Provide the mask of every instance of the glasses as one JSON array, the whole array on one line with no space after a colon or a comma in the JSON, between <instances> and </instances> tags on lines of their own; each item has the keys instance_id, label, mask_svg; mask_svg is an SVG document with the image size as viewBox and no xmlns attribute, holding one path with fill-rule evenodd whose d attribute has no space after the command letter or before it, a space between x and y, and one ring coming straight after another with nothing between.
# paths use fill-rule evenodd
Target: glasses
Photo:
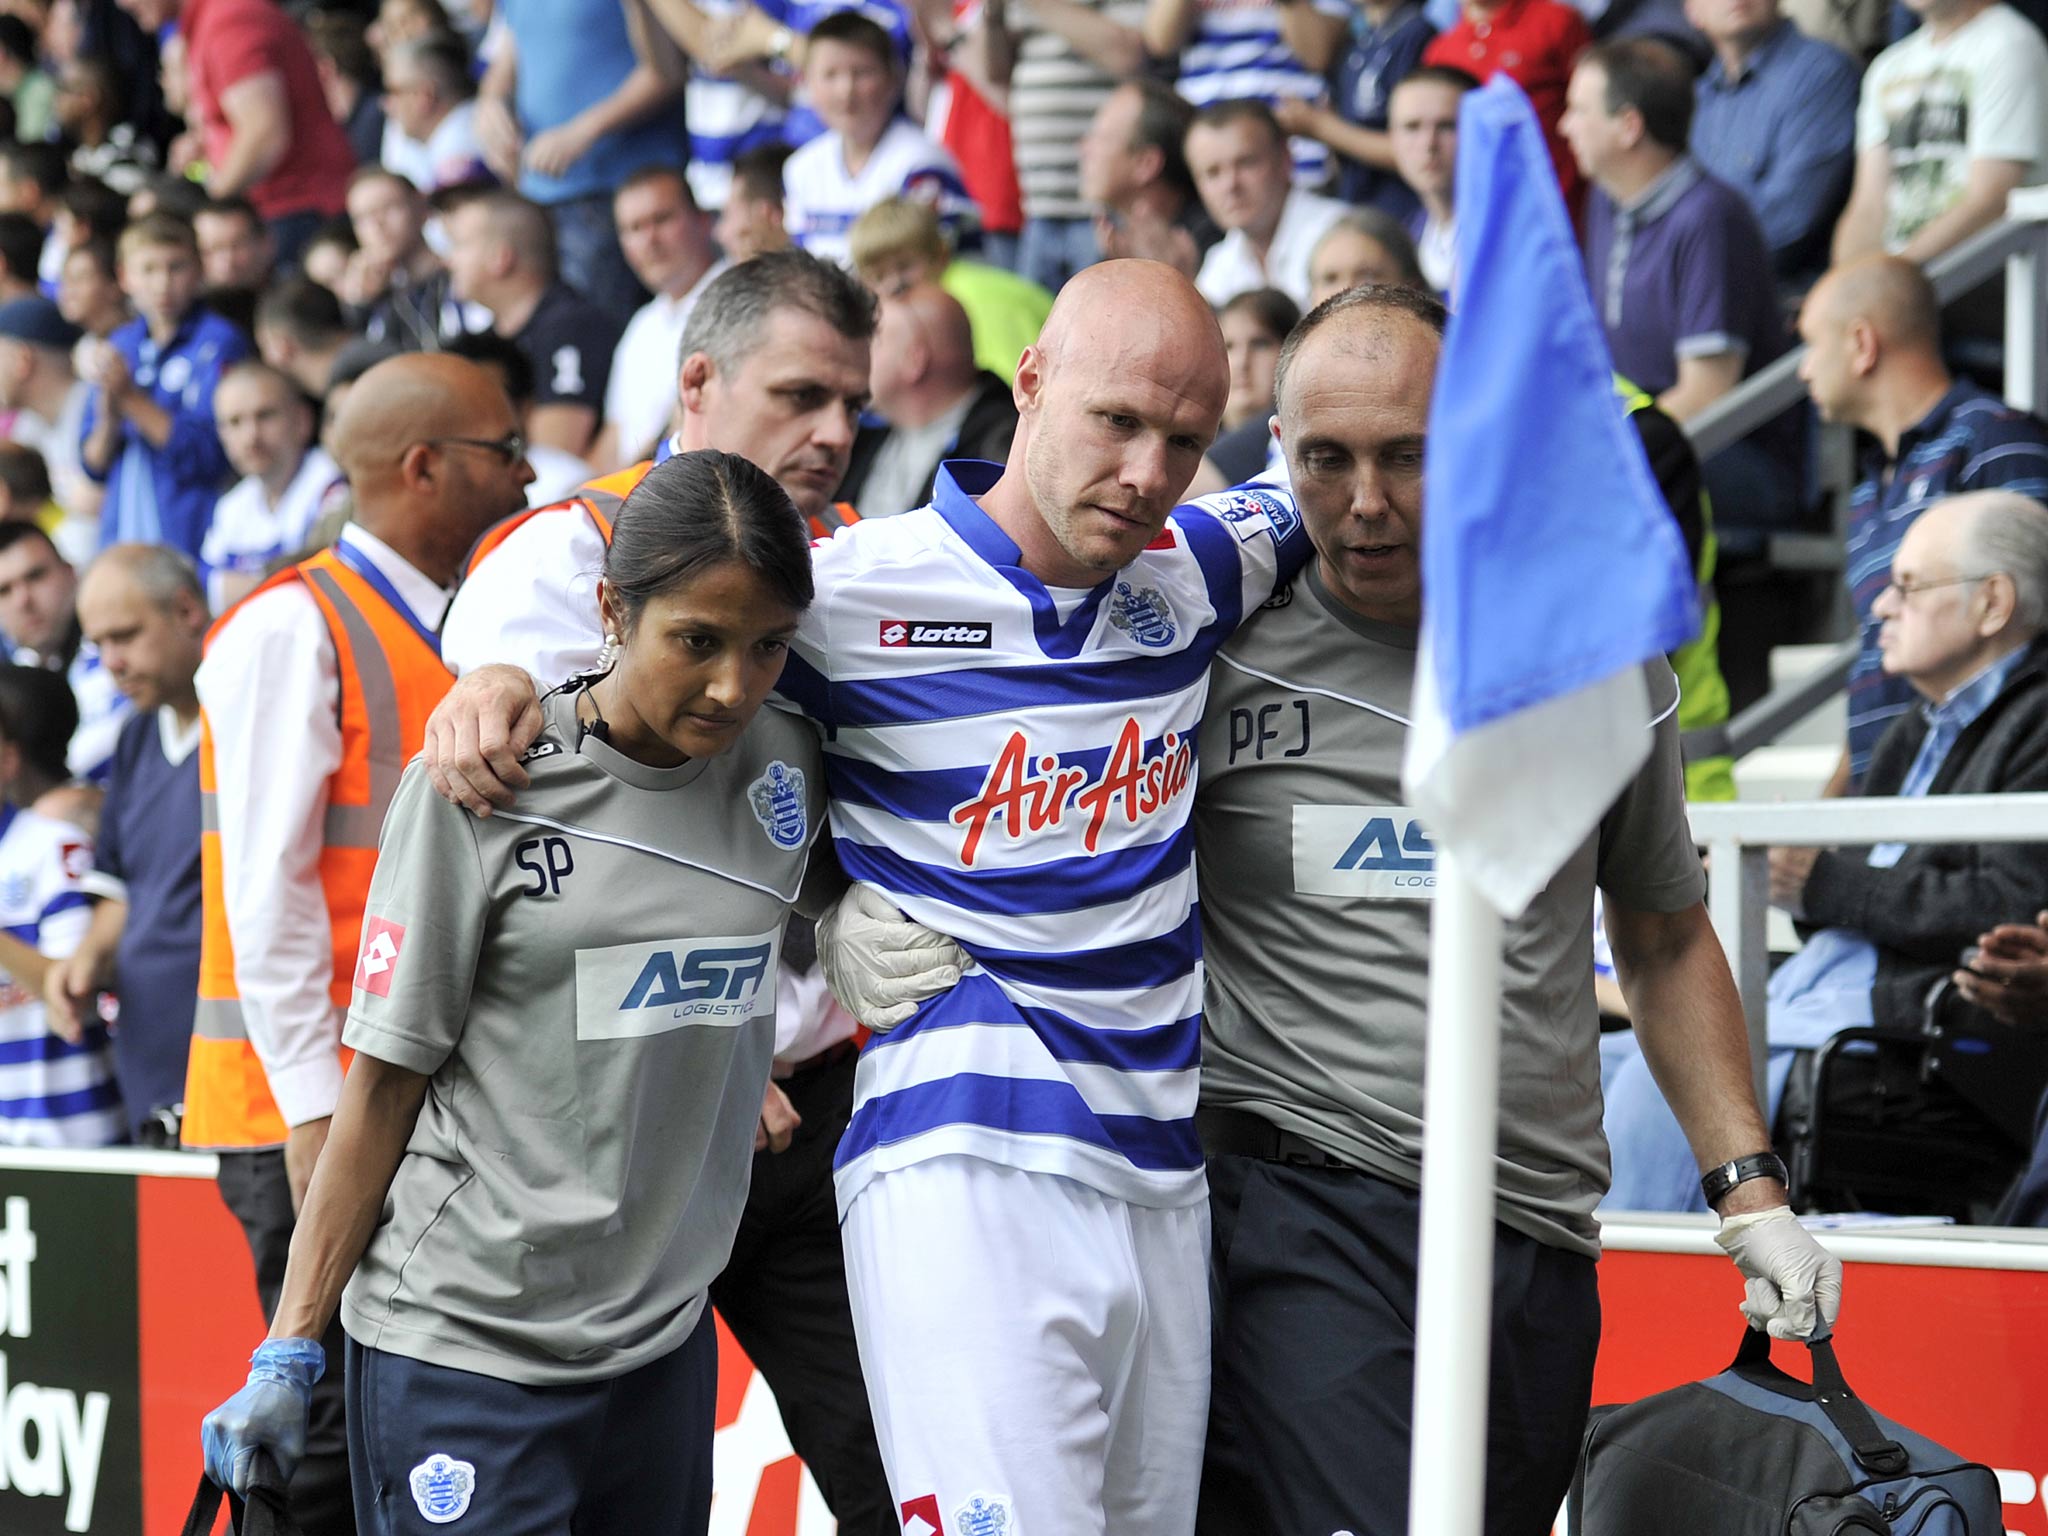
<instances>
[{"instance_id":1,"label":"glasses","mask_svg":"<svg viewBox=\"0 0 2048 1536\"><path fill-rule=\"evenodd\" d=\"M1902 605L1921 593L1951 586L1981 582L2003 573L1992 572L1926 581L1890 581L1882 591L1894 595Z\"/></svg>"},{"instance_id":2,"label":"glasses","mask_svg":"<svg viewBox=\"0 0 2048 1536\"><path fill-rule=\"evenodd\" d=\"M507 466L519 463L526 455L527 441L521 433L513 432L500 439L483 439L459 436L436 437L423 440L427 446L463 446L491 452L499 456Z\"/></svg>"}]
</instances>

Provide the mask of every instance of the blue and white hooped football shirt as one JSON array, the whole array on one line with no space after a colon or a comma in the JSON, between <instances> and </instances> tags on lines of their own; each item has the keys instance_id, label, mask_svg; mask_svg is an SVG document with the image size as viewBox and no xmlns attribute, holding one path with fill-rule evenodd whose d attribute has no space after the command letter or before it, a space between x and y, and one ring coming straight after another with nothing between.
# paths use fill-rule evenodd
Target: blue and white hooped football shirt
<instances>
[{"instance_id":1,"label":"blue and white hooped football shirt","mask_svg":"<svg viewBox=\"0 0 2048 1536\"><path fill-rule=\"evenodd\" d=\"M1141 1206L1183 1206L1203 1198L1202 1153L1194 1128L1203 979L1190 812L1210 660L1239 624L1299 570L1309 547L1289 493L1258 486L1177 507L1161 537L1062 619L1044 585L1021 567L1019 548L973 501L999 478L1000 466L958 460L941 468L933 505L897 518L857 523L814 548L817 594L783 674L782 693L824 728L832 829L846 873L887 893L910 917L956 938L976 963L960 983L866 1047L857 1075L855 1112L838 1151L836 1181L841 1213L875 1174L951 1153L1067 1177Z\"/></svg>"},{"instance_id":2,"label":"blue and white hooped football shirt","mask_svg":"<svg viewBox=\"0 0 2048 1536\"><path fill-rule=\"evenodd\" d=\"M120 1141L126 1134L107 1029L98 1019L89 1019L79 1044L67 1043L51 1031L40 990L0 970L0 1145L52 1147L100 1146ZM76 827L0 803L0 930L49 959L67 958L83 939L91 921L90 900L83 887L93 865L92 840Z\"/></svg>"}]
</instances>

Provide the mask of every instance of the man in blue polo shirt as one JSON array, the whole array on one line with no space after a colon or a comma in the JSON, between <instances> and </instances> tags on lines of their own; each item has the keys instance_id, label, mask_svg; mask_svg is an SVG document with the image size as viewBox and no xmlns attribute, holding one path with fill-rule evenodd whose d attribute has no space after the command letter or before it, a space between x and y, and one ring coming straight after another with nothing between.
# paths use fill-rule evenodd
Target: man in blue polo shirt
<instances>
[{"instance_id":1,"label":"man in blue polo shirt","mask_svg":"<svg viewBox=\"0 0 2048 1536\"><path fill-rule=\"evenodd\" d=\"M1573 73L1561 128L1580 166L1596 187L1586 215L1586 262L1593 298L1604 323L1616 370L1653 395L1665 412L1683 424L1785 351L1788 338L1776 301L1763 234L1743 196L1707 173L1687 149L1694 101L1690 68L1667 43L1634 37L1591 48ZM1785 527L1800 511L1798 455L1792 422L1781 418L1702 465L1724 539Z\"/></svg>"},{"instance_id":2,"label":"man in blue polo shirt","mask_svg":"<svg viewBox=\"0 0 2048 1536\"><path fill-rule=\"evenodd\" d=\"M107 550L86 573L77 600L81 623L110 673L135 707L116 745L92 870L83 885L95 905L88 932L75 951L46 975L44 991L53 1026L69 1039L97 1016L96 999L103 987L116 993L120 1009L113 1033L114 1065L133 1138L145 1144L175 1144L173 1107L182 1101L197 984L201 931L200 806L198 769L199 707L194 682L209 616L195 565L162 545L122 544Z\"/></svg>"},{"instance_id":3,"label":"man in blue polo shirt","mask_svg":"<svg viewBox=\"0 0 2048 1536\"><path fill-rule=\"evenodd\" d=\"M1811 290L1799 318L1799 332L1809 347L1799 371L1821 416L1858 427L1878 445L1851 496L1845 575L1863 646L1850 675L1848 749L1828 792L1839 795L1860 784L1877 741L1915 697L1908 683L1884 673L1877 645L1880 624L1871 609L1890 578L1893 559L1907 530L1931 504L1961 492L2003 488L2048 501L2048 425L1971 383L1953 378L1942 358L1939 303L1921 268L1900 257L1875 256L1834 269Z\"/></svg>"},{"instance_id":4,"label":"man in blue polo shirt","mask_svg":"<svg viewBox=\"0 0 2048 1536\"><path fill-rule=\"evenodd\" d=\"M1833 224L1847 198L1853 166L1859 67L1843 51L1805 35L1780 12L1778 0L1687 0L1686 15L1714 47L1715 57L1696 85L1691 150L1708 172L1743 194L1762 225L1774 274L1781 283L1800 289L1825 269Z\"/></svg>"}]
</instances>

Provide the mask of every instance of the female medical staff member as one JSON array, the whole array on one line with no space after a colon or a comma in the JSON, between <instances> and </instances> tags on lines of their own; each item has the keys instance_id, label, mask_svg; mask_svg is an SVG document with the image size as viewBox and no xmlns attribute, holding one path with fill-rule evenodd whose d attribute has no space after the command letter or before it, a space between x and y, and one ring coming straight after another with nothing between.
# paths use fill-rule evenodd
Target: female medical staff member
<instances>
[{"instance_id":1,"label":"female medical staff member","mask_svg":"<svg viewBox=\"0 0 2048 1536\"><path fill-rule=\"evenodd\" d=\"M306 1396L322 1365L318 1339L339 1301L346 1333L350 1461L359 1528L386 1536L464 1525L502 1536L703 1532L709 1519L716 1344L704 1292L724 1266L746 1196L755 1129L773 1048L777 946L822 818L823 779L812 727L762 706L813 591L805 526L775 481L738 456L700 450L657 465L619 513L600 591L610 669L548 695L546 727L524 758L532 782L513 809L480 821L435 795L418 761L408 769L385 822L343 1042L357 1053L295 1237L271 1336L254 1354L249 1383L204 1423L209 1475L245 1492L257 1448L271 1451L287 1475L303 1444Z\"/></svg>"}]
</instances>

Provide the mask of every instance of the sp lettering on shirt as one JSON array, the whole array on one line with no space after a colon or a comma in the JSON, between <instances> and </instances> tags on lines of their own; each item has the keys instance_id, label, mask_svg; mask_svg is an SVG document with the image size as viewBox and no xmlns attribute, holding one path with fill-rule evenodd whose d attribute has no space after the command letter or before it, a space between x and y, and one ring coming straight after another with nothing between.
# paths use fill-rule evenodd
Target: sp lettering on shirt
<instances>
[{"instance_id":1,"label":"sp lettering on shirt","mask_svg":"<svg viewBox=\"0 0 2048 1536\"><path fill-rule=\"evenodd\" d=\"M1292 855L1295 890L1298 894L1370 900L1433 900L1437 882L1434 845L1410 808L1395 806L1340 806L1296 804L1292 815Z\"/></svg>"},{"instance_id":2,"label":"sp lettering on shirt","mask_svg":"<svg viewBox=\"0 0 2048 1536\"><path fill-rule=\"evenodd\" d=\"M366 919L359 951L359 958L353 982L356 989L381 998L388 996L403 945L405 930L404 926L379 918Z\"/></svg>"},{"instance_id":3,"label":"sp lettering on shirt","mask_svg":"<svg viewBox=\"0 0 2048 1536\"><path fill-rule=\"evenodd\" d=\"M1014 840L1063 826L1070 810L1087 820L1083 842L1086 853L1097 853L1103 829L1113 816L1132 826L1160 811L1187 790L1195 764L1191 745L1177 733L1169 730L1155 747L1147 748L1135 716L1127 719L1098 776L1033 748L1024 732L1013 732L990 768L977 795L952 809L950 821L966 830L959 855L963 867L973 867L985 836L993 829Z\"/></svg>"},{"instance_id":4,"label":"sp lettering on shirt","mask_svg":"<svg viewBox=\"0 0 2048 1536\"><path fill-rule=\"evenodd\" d=\"M932 621L885 619L879 623L879 644L885 648L934 648L989 649L992 644L992 623L970 621Z\"/></svg>"},{"instance_id":5,"label":"sp lettering on shirt","mask_svg":"<svg viewBox=\"0 0 2048 1536\"><path fill-rule=\"evenodd\" d=\"M781 930L777 928L760 934L629 944L577 951L577 1038L587 1041L641 1038L692 1025L735 1027L772 1015Z\"/></svg>"}]
</instances>

